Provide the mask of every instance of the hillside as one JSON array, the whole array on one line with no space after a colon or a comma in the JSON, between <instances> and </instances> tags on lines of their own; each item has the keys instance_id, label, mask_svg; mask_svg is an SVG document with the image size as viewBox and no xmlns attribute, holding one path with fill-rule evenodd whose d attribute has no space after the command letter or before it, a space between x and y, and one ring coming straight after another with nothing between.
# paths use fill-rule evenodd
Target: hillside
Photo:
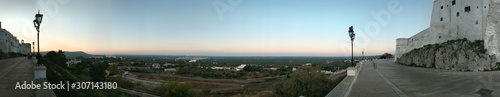
<instances>
[{"instance_id":1,"label":"hillside","mask_svg":"<svg viewBox=\"0 0 500 97\"><path fill-rule=\"evenodd\" d=\"M73 58L81 56L86 58L91 56L93 56L82 51L64 51L64 53L67 59L68 58ZM42 55L44 55L48 53L49 52L41 52Z\"/></svg>"},{"instance_id":2,"label":"hillside","mask_svg":"<svg viewBox=\"0 0 500 97\"><path fill-rule=\"evenodd\" d=\"M484 49L484 44L482 40L477 40L473 42L466 39L460 39L456 40L451 40L443 43L435 44L430 44L420 48L414 49L404 54L399 58L398 58L396 62L402 64L412 66L432 68L442 69L456 71L483 71L494 70L497 68L496 59L495 55L490 55L486 54L487 49Z\"/></svg>"}]
</instances>

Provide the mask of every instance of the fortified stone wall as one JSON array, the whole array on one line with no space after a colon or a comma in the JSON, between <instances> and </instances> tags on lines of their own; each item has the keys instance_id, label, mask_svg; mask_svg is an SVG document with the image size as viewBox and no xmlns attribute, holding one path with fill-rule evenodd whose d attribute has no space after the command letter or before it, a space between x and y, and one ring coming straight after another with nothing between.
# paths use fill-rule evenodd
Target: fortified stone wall
<instances>
[{"instance_id":1,"label":"fortified stone wall","mask_svg":"<svg viewBox=\"0 0 500 97\"><path fill-rule=\"evenodd\" d=\"M432 14L431 16L430 27L424 30L409 38L407 42L407 46L402 45L401 41L397 39L396 52L396 59L400 57L403 54L413 49L422 47L428 44L442 43L451 40L461 39L466 38L471 41L478 40L485 40L487 27L491 26L489 30L491 30L489 36L498 41L485 41L486 44L485 47L492 52L488 54L497 54L499 46L492 46L488 44L497 44L499 39L496 39L498 31L492 31L496 28L500 28L496 25L493 25L488 22L493 22L490 20L498 19L499 8L494 6L498 6L498 0L435 0L433 6ZM489 9L494 9L496 10L489 11Z\"/></svg>"},{"instance_id":2,"label":"fortified stone wall","mask_svg":"<svg viewBox=\"0 0 500 97\"><path fill-rule=\"evenodd\" d=\"M394 55L396 56L404 54L407 50L408 48L408 38L399 38L395 41L397 41L396 44L397 42L396 47L396 51Z\"/></svg>"},{"instance_id":3,"label":"fortified stone wall","mask_svg":"<svg viewBox=\"0 0 500 97\"><path fill-rule=\"evenodd\" d=\"M499 45L500 41L500 24L497 22L500 22L500 0L492 0L489 8L491 9L493 9L488 11L487 19L488 21L486 22L485 37L484 41L485 43L485 48L488 49L488 54L492 55L496 55L497 60L495 61L500 62L500 49Z\"/></svg>"}]
</instances>

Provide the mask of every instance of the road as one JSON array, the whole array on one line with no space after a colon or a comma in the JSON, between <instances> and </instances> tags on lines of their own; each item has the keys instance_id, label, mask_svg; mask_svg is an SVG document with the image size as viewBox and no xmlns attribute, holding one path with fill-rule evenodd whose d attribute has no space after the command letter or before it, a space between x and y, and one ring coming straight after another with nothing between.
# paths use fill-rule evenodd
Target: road
<instances>
[{"instance_id":1,"label":"road","mask_svg":"<svg viewBox=\"0 0 500 97\"><path fill-rule=\"evenodd\" d=\"M465 72L449 71L430 68L412 67L393 63L393 58L388 60L376 60L364 62L363 67L349 94L350 97L483 97L500 96L500 71L480 72ZM491 95L484 93L483 94L477 93L480 89L492 91ZM377 68L374 68L373 64L377 64Z\"/></svg>"},{"instance_id":2,"label":"road","mask_svg":"<svg viewBox=\"0 0 500 97\"><path fill-rule=\"evenodd\" d=\"M34 90L16 90L15 87L17 82L24 83L22 82L27 81L27 83L31 83L32 80L33 82L34 77L34 73L33 68L32 61L24 57L20 57L18 58L12 58L8 59L0 60L0 94L1 96L10 97L29 97L34 96Z\"/></svg>"}]
</instances>

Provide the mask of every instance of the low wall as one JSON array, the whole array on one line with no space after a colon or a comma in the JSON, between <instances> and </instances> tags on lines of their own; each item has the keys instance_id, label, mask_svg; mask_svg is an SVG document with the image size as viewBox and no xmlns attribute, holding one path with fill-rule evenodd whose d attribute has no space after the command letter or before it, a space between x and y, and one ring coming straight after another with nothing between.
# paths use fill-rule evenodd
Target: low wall
<instances>
[{"instance_id":1,"label":"low wall","mask_svg":"<svg viewBox=\"0 0 500 97\"><path fill-rule=\"evenodd\" d=\"M352 86L356 80L363 65L363 62L365 61L362 61L355 66L357 67L350 67L351 69L351 75L349 75L349 67L347 71L348 75L332 90L324 97L347 97L352 87Z\"/></svg>"},{"instance_id":2,"label":"low wall","mask_svg":"<svg viewBox=\"0 0 500 97\"><path fill-rule=\"evenodd\" d=\"M34 79L46 79L46 67L44 66L34 66Z\"/></svg>"}]
</instances>

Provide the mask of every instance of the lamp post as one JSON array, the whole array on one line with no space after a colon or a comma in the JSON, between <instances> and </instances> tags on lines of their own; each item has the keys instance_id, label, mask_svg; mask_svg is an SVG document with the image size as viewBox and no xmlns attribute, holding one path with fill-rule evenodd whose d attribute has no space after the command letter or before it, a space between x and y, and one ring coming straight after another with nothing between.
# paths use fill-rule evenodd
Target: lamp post
<instances>
[{"instance_id":1,"label":"lamp post","mask_svg":"<svg viewBox=\"0 0 500 97\"><path fill-rule=\"evenodd\" d=\"M350 26L348 31L351 41L351 66L354 66L353 53L353 41L355 37L354 30L353 31L353 26Z\"/></svg>"},{"instance_id":2,"label":"lamp post","mask_svg":"<svg viewBox=\"0 0 500 97\"><path fill-rule=\"evenodd\" d=\"M39 9L37 14L35 14L35 20L33 20L34 26L36 28L37 32L37 39L38 45L37 43L38 49L37 58L39 61L38 60L39 64L41 62L40 59L41 55L40 55L39 36L40 30L39 30L41 22L42 22L43 14L40 14L40 10Z\"/></svg>"},{"instance_id":3,"label":"lamp post","mask_svg":"<svg viewBox=\"0 0 500 97\"><path fill-rule=\"evenodd\" d=\"M363 47L362 55L362 59L365 60L364 53L364 49Z\"/></svg>"},{"instance_id":4,"label":"lamp post","mask_svg":"<svg viewBox=\"0 0 500 97\"><path fill-rule=\"evenodd\" d=\"M32 55L33 55L35 51L34 46L35 46L35 42L32 42Z\"/></svg>"}]
</instances>

